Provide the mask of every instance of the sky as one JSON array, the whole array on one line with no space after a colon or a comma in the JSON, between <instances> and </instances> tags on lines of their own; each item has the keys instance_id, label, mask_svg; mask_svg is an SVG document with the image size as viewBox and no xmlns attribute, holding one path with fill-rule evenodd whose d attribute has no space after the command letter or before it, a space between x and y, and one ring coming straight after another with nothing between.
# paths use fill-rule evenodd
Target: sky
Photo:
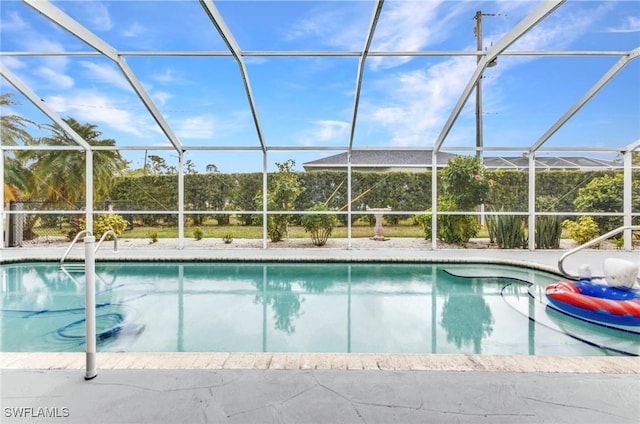
<instances>
[{"instance_id":1,"label":"sky","mask_svg":"<svg viewBox=\"0 0 640 424\"><path fill-rule=\"evenodd\" d=\"M374 1L218 1L214 2L243 54L264 143L271 148L267 156L268 169L291 158L301 170L303 163L338 153L349 145L359 60L358 56L288 56L260 55L256 52L358 52L363 50L374 7ZM228 48L198 1L113 1L53 1L54 5L120 53L179 140L200 173L211 163L222 172L258 172L263 169L260 142L238 64L232 56L164 55L149 52L227 52ZM100 55L18 55L11 52L95 52L89 46L21 1L1 0L0 11L2 63L62 118L72 117L80 122L96 124L104 137L114 139L118 146L164 146L167 150L150 149L145 153L158 155L175 165L177 154L114 61ZM369 56L365 63L353 141L353 148L432 148L477 65L474 55ZM483 145L496 150L485 155L521 155L506 148L529 148L615 65L621 55L500 55L497 66L487 69L482 80ZM371 45L370 52L475 52L474 13L482 11L483 47L488 49L539 5L539 1L423 1L385 0ZM640 47L640 1L583 1L569 0L505 51L627 52ZM542 146L546 149L573 149L580 154L591 148L622 148L640 139L640 59L632 60ZM441 150L475 147L475 94L471 95L447 136ZM12 92L19 104L1 112L17 114L42 124L52 122L6 80L0 78L0 93ZM134 169L144 164L145 151L122 150ZM207 147L239 146L243 151L206 151ZM308 150L283 150L288 147Z\"/></svg>"}]
</instances>

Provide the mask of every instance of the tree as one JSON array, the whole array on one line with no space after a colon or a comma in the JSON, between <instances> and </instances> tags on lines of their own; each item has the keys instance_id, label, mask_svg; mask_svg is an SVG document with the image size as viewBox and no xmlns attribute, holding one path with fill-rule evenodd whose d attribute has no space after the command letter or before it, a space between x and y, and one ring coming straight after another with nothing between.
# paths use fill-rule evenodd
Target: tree
<instances>
[{"instance_id":1,"label":"tree","mask_svg":"<svg viewBox=\"0 0 640 424\"><path fill-rule=\"evenodd\" d=\"M587 184L578 190L578 195L574 200L574 204L579 212L587 212L619 213L623 211L623 198L624 174L619 172L614 174L606 174L593 179ZM594 216L593 219L603 233L610 231L622 225L622 219L618 217L604 216ZM634 194L632 197L632 210L637 211L640 207L640 198ZM632 183L632 193L640 193L640 181L634 180Z\"/></svg>"},{"instance_id":2,"label":"tree","mask_svg":"<svg viewBox=\"0 0 640 424\"><path fill-rule=\"evenodd\" d=\"M442 172L443 189L438 200L439 210L444 211L469 211L485 201L489 190L489 185L485 177L485 168L477 157L467 156L456 156L448 161L448 166ZM444 242L459 244L468 242L471 237L475 237L479 229L476 218L472 216L460 215L443 215L438 218L438 235Z\"/></svg>"},{"instance_id":3,"label":"tree","mask_svg":"<svg viewBox=\"0 0 640 424\"><path fill-rule=\"evenodd\" d=\"M485 168L478 158L473 156L461 156L459 155L449 160L448 165L442 172L442 178L443 186L442 197L448 197L461 210L466 211L471 210L485 201L489 190L489 186L485 176Z\"/></svg>"},{"instance_id":4,"label":"tree","mask_svg":"<svg viewBox=\"0 0 640 424\"><path fill-rule=\"evenodd\" d=\"M26 190L29 177L29 172L19 160L12 153L6 155L5 164L4 201L17 200L20 198L20 191ZM0 139L4 145L18 145L17 141L20 140L25 144L33 144L33 137L26 131L27 125L37 125L32 121L21 116L13 114L0 114ZM0 94L0 107L4 112L7 107L20 105L12 99L13 93Z\"/></svg>"},{"instance_id":5,"label":"tree","mask_svg":"<svg viewBox=\"0 0 640 424\"><path fill-rule=\"evenodd\" d=\"M47 200L54 202L63 202L72 204L83 198L85 191L85 173L86 153L77 151L40 150L24 152L31 164L30 167L36 183L36 193ZM94 196L96 200L105 199L116 182L116 178L127 168L128 162L122 158L118 150L94 150L93 155L93 180ZM94 124L81 124L71 117L63 120L81 137L92 146L115 146L115 139L100 139L101 133ZM50 126L52 134L48 137L43 137L37 140L35 144L54 146L73 146L78 145L58 124Z\"/></svg>"},{"instance_id":6,"label":"tree","mask_svg":"<svg viewBox=\"0 0 640 424\"><path fill-rule=\"evenodd\" d=\"M218 173L220 172L218 168L215 164L208 164L206 167L206 172L209 173Z\"/></svg>"},{"instance_id":7,"label":"tree","mask_svg":"<svg viewBox=\"0 0 640 424\"><path fill-rule=\"evenodd\" d=\"M164 158L156 155L149 155L147 159L151 162L150 166L145 163L145 168L148 168L152 175L159 175L172 173L171 171L171 167L168 166Z\"/></svg>"},{"instance_id":8,"label":"tree","mask_svg":"<svg viewBox=\"0 0 640 424\"><path fill-rule=\"evenodd\" d=\"M32 136L26 131L27 124L36 125L33 121L18 115L6 115L2 114L0 117L0 138L3 145L17 145L17 140L21 140L26 144L31 144L33 140ZM19 105L20 104L12 100L13 93L0 94L0 108L7 108L7 107Z\"/></svg>"},{"instance_id":9,"label":"tree","mask_svg":"<svg viewBox=\"0 0 640 424\"><path fill-rule=\"evenodd\" d=\"M301 193L305 190L298 174L291 169L295 166L295 161L290 159L283 163L275 163L279 170L271 176L271 183L267 195L268 211L289 211L294 209L294 203ZM275 242L280 241L287 236L290 217L288 214L270 214L268 218L267 229L271 241ZM262 208L262 192L256 198L257 207Z\"/></svg>"},{"instance_id":10,"label":"tree","mask_svg":"<svg viewBox=\"0 0 640 424\"><path fill-rule=\"evenodd\" d=\"M184 165L184 173L187 174L196 174L198 173L195 165L192 160L191 161L190 159L186 161Z\"/></svg>"}]
</instances>

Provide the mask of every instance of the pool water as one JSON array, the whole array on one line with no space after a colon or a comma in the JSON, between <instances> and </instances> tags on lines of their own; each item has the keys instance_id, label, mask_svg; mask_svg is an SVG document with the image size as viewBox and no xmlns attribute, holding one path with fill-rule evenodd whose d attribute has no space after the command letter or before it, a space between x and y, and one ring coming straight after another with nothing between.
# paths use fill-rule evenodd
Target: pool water
<instances>
[{"instance_id":1,"label":"pool water","mask_svg":"<svg viewBox=\"0 0 640 424\"><path fill-rule=\"evenodd\" d=\"M96 264L98 351L225 352L321 352L543 355L599 355L640 354L638 335L585 323L547 308L543 293L545 286L560 279L557 275L524 268L484 264L326 263L262 263L109 262ZM61 270L58 263L21 263L1 265L2 289L0 351L84 351L84 271Z\"/></svg>"}]
</instances>

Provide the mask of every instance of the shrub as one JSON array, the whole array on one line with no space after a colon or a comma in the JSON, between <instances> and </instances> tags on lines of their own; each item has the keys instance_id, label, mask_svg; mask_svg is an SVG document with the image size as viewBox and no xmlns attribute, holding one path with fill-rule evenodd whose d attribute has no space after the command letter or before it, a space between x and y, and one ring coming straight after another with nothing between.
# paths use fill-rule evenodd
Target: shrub
<instances>
[{"instance_id":1,"label":"shrub","mask_svg":"<svg viewBox=\"0 0 640 424\"><path fill-rule=\"evenodd\" d=\"M543 215L536 218L535 237L536 248L540 248L545 249L550 248L554 249L559 248L562 231L562 221L560 216ZM551 212L556 211L557 206L560 202L557 196L549 195L541 195L536 197L536 210L543 212Z\"/></svg>"},{"instance_id":2,"label":"shrub","mask_svg":"<svg viewBox=\"0 0 640 424\"><path fill-rule=\"evenodd\" d=\"M151 230L148 232L148 236L150 239L150 244L153 244L157 242L158 240L159 235L157 230Z\"/></svg>"},{"instance_id":3,"label":"shrub","mask_svg":"<svg viewBox=\"0 0 640 424\"><path fill-rule=\"evenodd\" d=\"M438 237L446 243L453 244L462 244L467 243L470 239L478 234L479 226L476 217L465 215L445 215L438 217Z\"/></svg>"},{"instance_id":4,"label":"shrub","mask_svg":"<svg viewBox=\"0 0 640 424\"><path fill-rule=\"evenodd\" d=\"M578 190L578 196L573 200L577 210L581 212L622 212L623 208L623 173L617 173L614 175L605 175L595 178L583 187ZM621 218L608 216L598 216L593 218L600 230L607 232L612 230L622 225Z\"/></svg>"},{"instance_id":5,"label":"shrub","mask_svg":"<svg viewBox=\"0 0 640 424\"><path fill-rule=\"evenodd\" d=\"M68 231L67 236L69 240L73 240L79 232L86 228L86 217L83 213L83 215L75 215L70 218L69 223L72 229Z\"/></svg>"},{"instance_id":6,"label":"shrub","mask_svg":"<svg viewBox=\"0 0 640 424\"><path fill-rule=\"evenodd\" d=\"M202 239L204 234L203 230L199 227L195 227L194 229L193 227L193 236L196 240L200 240Z\"/></svg>"},{"instance_id":7,"label":"shrub","mask_svg":"<svg viewBox=\"0 0 640 424\"><path fill-rule=\"evenodd\" d=\"M562 227L566 228L570 237L579 244L583 244L599 236L600 231L598 226L592 217L588 216L580 216L577 221L567 220L562 221Z\"/></svg>"},{"instance_id":8,"label":"shrub","mask_svg":"<svg viewBox=\"0 0 640 424\"><path fill-rule=\"evenodd\" d=\"M442 172L443 191L439 198L439 208L443 211L468 211L483 203L488 193L489 185L484 175L485 168L477 157L465 156L457 156L448 161L448 165ZM468 242L471 237L475 237L480 229L477 220L474 216L456 215L443 215L438 217L438 237L446 243L461 244Z\"/></svg>"},{"instance_id":9,"label":"shrub","mask_svg":"<svg viewBox=\"0 0 640 424\"><path fill-rule=\"evenodd\" d=\"M267 221L267 232L271 241L276 242L282 241L288 234L288 215L269 215Z\"/></svg>"},{"instance_id":10,"label":"shrub","mask_svg":"<svg viewBox=\"0 0 640 424\"><path fill-rule=\"evenodd\" d=\"M461 215L442 215L437 218L437 230L438 238L446 243L453 244L462 244L467 243L470 239L478 234L479 226L475 216ZM451 199L441 199L439 206L441 211L456 211L456 203Z\"/></svg>"},{"instance_id":11,"label":"shrub","mask_svg":"<svg viewBox=\"0 0 640 424\"><path fill-rule=\"evenodd\" d=\"M513 215L492 215L487 217L488 230L491 238L499 247L504 249L523 248L527 246L526 223L525 217Z\"/></svg>"},{"instance_id":12,"label":"shrub","mask_svg":"<svg viewBox=\"0 0 640 424\"><path fill-rule=\"evenodd\" d=\"M310 214L306 215L303 215L301 219L301 223L306 232L310 232L313 244L317 246L321 246L325 245L337 223L337 216L334 214ZM308 209L310 211L327 211L331 210L323 204L318 204Z\"/></svg>"},{"instance_id":13,"label":"shrub","mask_svg":"<svg viewBox=\"0 0 640 424\"><path fill-rule=\"evenodd\" d=\"M98 240L107 232L111 230L115 232L116 236L121 236L128 227L130 223L120 215L114 214L104 214L99 216L94 220L93 227L93 234ZM75 216L69 221L72 228L68 233L68 237L71 241L80 231L86 230L86 217L83 215L79 216ZM111 240L113 235L109 235L106 240Z\"/></svg>"},{"instance_id":14,"label":"shrub","mask_svg":"<svg viewBox=\"0 0 640 424\"><path fill-rule=\"evenodd\" d=\"M292 170L295 165L295 161L290 159L282 163L275 163L279 170L272 175L270 187L267 193L268 210L273 211L290 211L294 209L294 203L305 189L302 184L299 174ZM280 241L287 236L289 220L291 219L291 215L287 214L273 214L268 216L267 223L267 231L272 242L276 242ZM261 210L263 200L262 193L258 193L255 198L256 206Z\"/></svg>"},{"instance_id":15,"label":"shrub","mask_svg":"<svg viewBox=\"0 0 640 424\"><path fill-rule=\"evenodd\" d=\"M489 188L489 184L485 177L485 168L477 157L471 156L456 156L448 161L448 166L442 170L442 174L443 190L444 196L448 197L454 202L456 206L462 210L470 210L484 202L488 194Z\"/></svg>"},{"instance_id":16,"label":"shrub","mask_svg":"<svg viewBox=\"0 0 640 424\"><path fill-rule=\"evenodd\" d=\"M93 225L94 233L95 237L99 239L101 238L103 234L110 230L113 230L117 236L122 236L122 235L130 223L120 215L114 214L109 214L107 215L101 215L95 220ZM112 235L109 235L108 239L111 239Z\"/></svg>"},{"instance_id":17,"label":"shrub","mask_svg":"<svg viewBox=\"0 0 640 424\"><path fill-rule=\"evenodd\" d=\"M562 223L559 216L545 216L538 216L536 222L535 237L536 247L544 249L554 249L559 248L562 231Z\"/></svg>"},{"instance_id":18,"label":"shrub","mask_svg":"<svg viewBox=\"0 0 640 424\"><path fill-rule=\"evenodd\" d=\"M415 215L414 218L415 222L423 229L425 236L425 240L431 239L432 235L432 215L428 209L427 213Z\"/></svg>"},{"instance_id":19,"label":"shrub","mask_svg":"<svg viewBox=\"0 0 640 424\"><path fill-rule=\"evenodd\" d=\"M464 215L442 215L438 217L438 238L446 243L455 244L463 244L469 241L473 237L477 236L479 230L479 226L476 217ZM414 219L421 227L424 231L425 239L428 240L432 238L432 215L429 209L427 213L415 215ZM441 202L440 206L443 211L450 211L453 207L453 203L450 200Z\"/></svg>"}]
</instances>

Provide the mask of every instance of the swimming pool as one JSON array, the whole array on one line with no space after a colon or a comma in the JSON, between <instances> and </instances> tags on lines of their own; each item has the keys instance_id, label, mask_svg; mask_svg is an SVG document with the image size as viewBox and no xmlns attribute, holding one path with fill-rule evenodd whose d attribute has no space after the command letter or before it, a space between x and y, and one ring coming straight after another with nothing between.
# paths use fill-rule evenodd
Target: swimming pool
<instances>
[{"instance_id":1,"label":"swimming pool","mask_svg":"<svg viewBox=\"0 0 640 424\"><path fill-rule=\"evenodd\" d=\"M640 354L638 335L601 327L568 317L547 308L543 293L545 285L560 279L557 275L531 269L502 265L443 263L336 263L138 262L105 262L96 264L98 351L152 352L321 352L543 355L599 355ZM57 262L5 264L1 266L2 289L0 351L84 351L84 273L61 270Z\"/></svg>"}]
</instances>

